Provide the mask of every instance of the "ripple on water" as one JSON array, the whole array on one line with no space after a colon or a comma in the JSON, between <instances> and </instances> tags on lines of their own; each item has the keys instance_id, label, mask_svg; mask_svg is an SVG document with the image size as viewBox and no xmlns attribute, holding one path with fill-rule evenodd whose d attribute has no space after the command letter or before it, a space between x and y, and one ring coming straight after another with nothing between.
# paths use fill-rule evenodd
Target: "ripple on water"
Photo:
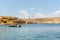
<instances>
[{"instance_id":1,"label":"ripple on water","mask_svg":"<svg viewBox=\"0 0 60 40\"><path fill-rule=\"evenodd\" d=\"M48 25L48 27L44 24L43 26L45 27L42 27L42 25L39 25L37 26L36 24L35 27L33 27L34 25L30 25L28 26L28 25L25 25L20 28L17 28L15 27L15 28L6 27L6 26L5 27L2 27L0 28L0 40L60 40L60 31L59 31L60 30L60 27L51 27ZM58 25L57 25L58 26ZM31 26L31 27L30 27Z\"/></svg>"}]
</instances>

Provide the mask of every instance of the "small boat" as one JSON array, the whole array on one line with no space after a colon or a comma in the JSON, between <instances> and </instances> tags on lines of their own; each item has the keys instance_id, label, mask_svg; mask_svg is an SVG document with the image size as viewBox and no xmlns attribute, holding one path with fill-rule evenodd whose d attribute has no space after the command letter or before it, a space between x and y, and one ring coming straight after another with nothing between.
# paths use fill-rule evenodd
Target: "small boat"
<instances>
[{"instance_id":1,"label":"small boat","mask_svg":"<svg viewBox=\"0 0 60 40\"><path fill-rule=\"evenodd\" d=\"M9 27L21 27L21 25L9 25Z\"/></svg>"}]
</instances>

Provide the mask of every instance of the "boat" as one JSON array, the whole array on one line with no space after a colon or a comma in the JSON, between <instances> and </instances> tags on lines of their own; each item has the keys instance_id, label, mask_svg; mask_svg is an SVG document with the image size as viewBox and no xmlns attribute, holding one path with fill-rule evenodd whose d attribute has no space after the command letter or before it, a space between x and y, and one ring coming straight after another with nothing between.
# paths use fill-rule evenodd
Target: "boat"
<instances>
[{"instance_id":1,"label":"boat","mask_svg":"<svg viewBox=\"0 0 60 40\"><path fill-rule=\"evenodd\" d=\"M9 25L9 27L21 27L21 25Z\"/></svg>"}]
</instances>

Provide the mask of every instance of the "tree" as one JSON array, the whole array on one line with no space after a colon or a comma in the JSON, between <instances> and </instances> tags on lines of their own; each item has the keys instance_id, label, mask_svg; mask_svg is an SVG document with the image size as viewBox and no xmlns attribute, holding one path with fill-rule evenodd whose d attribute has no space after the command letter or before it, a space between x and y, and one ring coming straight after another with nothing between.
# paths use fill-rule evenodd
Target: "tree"
<instances>
[{"instance_id":1,"label":"tree","mask_svg":"<svg viewBox=\"0 0 60 40\"><path fill-rule=\"evenodd\" d=\"M12 16L8 19L11 20L15 20L16 18L17 17L12 17Z\"/></svg>"},{"instance_id":2,"label":"tree","mask_svg":"<svg viewBox=\"0 0 60 40\"><path fill-rule=\"evenodd\" d=\"M3 20L5 19L1 20L3 23L7 23L7 20Z\"/></svg>"}]
</instances>

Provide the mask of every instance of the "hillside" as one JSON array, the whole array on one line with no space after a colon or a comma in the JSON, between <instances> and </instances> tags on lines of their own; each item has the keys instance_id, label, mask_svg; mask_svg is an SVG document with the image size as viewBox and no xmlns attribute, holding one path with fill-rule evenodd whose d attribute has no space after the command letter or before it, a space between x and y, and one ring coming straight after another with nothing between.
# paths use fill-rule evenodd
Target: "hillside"
<instances>
[{"instance_id":1,"label":"hillside","mask_svg":"<svg viewBox=\"0 0 60 40\"><path fill-rule=\"evenodd\" d=\"M50 18L41 18L31 19L25 20L29 22L26 23L38 23L36 24L41 23L60 23L60 17L54 17Z\"/></svg>"},{"instance_id":2,"label":"hillside","mask_svg":"<svg viewBox=\"0 0 60 40\"><path fill-rule=\"evenodd\" d=\"M17 17L7 16L0 16L0 25L7 24L33 24L46 23L60 23L60 17L47 18L41 18L29 19L21 19Z\"/></svg>"},{"instance_id":3,"label":"hillside","mask_svg":"<svg viewBox=\"0 0 60 40\"><path fill-rule=\"evenodd\" d=\"M54 17L52 18L42 18L34 19L38 22L36 23L60 23L60 17Z\"/></svg>"},{"instance_id":4,"label":"hillside","mask_svg":"<svg viewBox=\"0 0 60 40\"><path fill-rule=\"evenodd\" d=\"M1 25L8 24L24 24L25 22L26 21L22 21L20 18L9 16L0 16L0 23Z\"/></svg>"}]
</instances>

